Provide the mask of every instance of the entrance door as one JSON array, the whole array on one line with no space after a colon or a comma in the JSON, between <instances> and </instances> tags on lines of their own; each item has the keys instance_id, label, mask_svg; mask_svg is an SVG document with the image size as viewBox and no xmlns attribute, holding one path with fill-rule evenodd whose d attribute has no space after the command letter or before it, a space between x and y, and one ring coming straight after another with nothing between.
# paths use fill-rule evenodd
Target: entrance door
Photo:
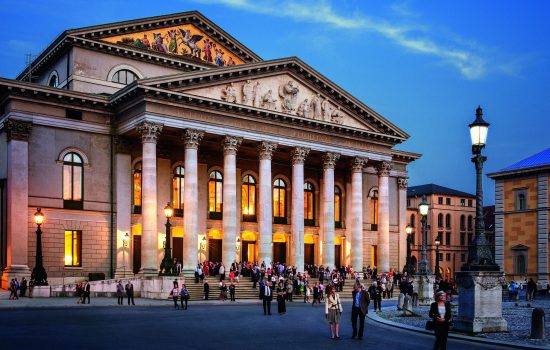
<instances>
[{"instance_id":1,"label":"entrance door","mask_svg":"<svg viewBox=\"0 0 550 350\"><path fill-rule=\"evenodd\" d=\"M241 260L241 261L246 262L251 262L255 261L255 248L256 242L254 241L242 241Z\"/></svg>"},{"instance_id":2,"label":"entrance door","mask_svg":"<svg viewBox=\"0 0 550 350\"><path fill-rule=\"evenodd\" d=\"M172 240L172 253L173 251L172 257L177 259L177 261L182 262L183 262L183 238L181 237L173 237Z\"/></svg>"},{"instance_id":3,"label":"entrance door","mask_svg":"<svg viewBox=\"0 0 550 350\"><path fill-rule=\"evenodd\" d=\"M133 235L133 273L135 274L139 273L141 266L141 236L137 235Z\"/></svg>"},{"instance_id":4,"label":"entrance door","mask_svg":"<svg viewBox=\"0 0 550 350\"><path fill-rule=\"evenodd\" d=\"M341 245L335 245L334 248L335 249L334 256L334 262L336 267L339 268L341 267Z\"/></svg>"},{"instance_id":5,"label":"entrance door","mask_svg":"<svg viewBox=\"0 0 550 350\"><path fill-rule=\"evenodd\" d=\"M209 257L209 261L220 262L222 262L222 240L220 239L213 239L211 237L208 241ZM226 264L230 264L233 262L223 262Z\"/></svg>"},{"instance_id":6,"label":"entrance door","mask_svg":"<svg viewBox=\"0 0 550 350\"><path fill-rule=\"evenodd\" d=\"M315 244L310 244L306 243L305 245L304 243L304 264L311 265L315 264L314 263L314 260Z\"/></svg>"},{"instance_id":7,"label":"entrance door","mask_svg":"<svg viewBox=\"0 0 550 350\"><path fill-rule=\"evenodd\" d=\"M287 263L286 262L286 242L274 242L273 245L273 262ZM268 263L270 262L265 262Z\"/></svg>"}]
</instances>

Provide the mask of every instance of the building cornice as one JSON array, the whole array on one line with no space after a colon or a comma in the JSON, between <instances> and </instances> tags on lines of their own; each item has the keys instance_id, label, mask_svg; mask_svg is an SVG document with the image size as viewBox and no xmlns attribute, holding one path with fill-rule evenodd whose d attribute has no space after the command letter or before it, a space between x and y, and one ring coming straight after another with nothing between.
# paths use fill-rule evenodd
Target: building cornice
<instances>
[{"instance_id":1,"label":"building cornice","mask_svg":"<svg viewBox=\"0 0 550 350\"><path fill-rule=\"evenodd\" d=\"M489 173L485 176L495 180L500 179L510 178L518 176L524 176L535 175L541 173L550 173L550 164L546 165L514 170L497 172Z\"/></svg>"}]
</instances>

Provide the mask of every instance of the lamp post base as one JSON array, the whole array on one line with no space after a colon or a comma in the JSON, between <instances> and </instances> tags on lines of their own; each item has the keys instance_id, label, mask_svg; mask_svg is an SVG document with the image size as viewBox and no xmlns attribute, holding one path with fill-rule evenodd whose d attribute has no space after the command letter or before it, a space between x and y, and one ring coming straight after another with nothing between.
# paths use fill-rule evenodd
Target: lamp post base
<instances>
[{"instance_id":1,"label":"lamp post base","mask_svg":"<svg viewBox=\"0 0 550 350\"><path fill-rule=\"evenodd\" d=\"M459 305L458 316L454 320L454 329L457 330L470 333L493 332L504 332L508 331L507 321L502 317L502 286L505 282L504 272L496 271L464 271L456 273L456 279L459 290Z\"/></svg>"},{"instance_id":2,"label":"lamp post base","mask_svg":"<svg viewBox=\"0 0 550 350\"><path fill-rule=\"evenodd\" d=\"M434 296L433 290L434 276L426 274L415 274L413 282L413 291L417 293L418 299L418 305L424 306L429 305L434 301L433 294Z\"/></svg>"}]
</instances>

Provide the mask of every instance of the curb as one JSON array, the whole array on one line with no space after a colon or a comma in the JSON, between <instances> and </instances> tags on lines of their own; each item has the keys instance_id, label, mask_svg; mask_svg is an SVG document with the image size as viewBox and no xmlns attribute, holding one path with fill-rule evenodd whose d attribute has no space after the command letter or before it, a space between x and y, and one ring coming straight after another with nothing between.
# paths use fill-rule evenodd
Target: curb
<instances>
[{"instance_id":1,"label":"curb","mask_svg":"<svg viewBox=\"0 0 550 350\"><path fill-rule=\"evenodd\" d=\"M479 343L498 346L507 346L512 348L529 350L530 349L543 349L548 350L548 347L544 346L540 346L514 343L507 341L499 341L485 338L469 336L450 332L448 335L448 338L461 340L463 341ZM428 335L433 336L433 332L417 327L407 325L400 323L394 322L383 318L375 314L369 313L368 312L367 317L372 321L386 325L406 330L413 332L420 333ZM393 307L387 307L383 309L389 309Z\"/></svg>"}]
</instances>

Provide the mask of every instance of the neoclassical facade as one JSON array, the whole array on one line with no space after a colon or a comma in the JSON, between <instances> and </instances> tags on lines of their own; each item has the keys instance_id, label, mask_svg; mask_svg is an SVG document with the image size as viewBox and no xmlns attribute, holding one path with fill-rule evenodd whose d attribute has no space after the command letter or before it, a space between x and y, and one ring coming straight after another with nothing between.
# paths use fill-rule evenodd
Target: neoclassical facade
<instances>
[{"instance_id":1,"label":"neoclassical facade","mask_svg":"<svg viewBox=\"0 0 550 350\"><path fill-rule=\"evenodd\" d=\"M106 277L133 275L156 275L164 253L166 219L163 209L168 203L175 209L172 224L172 253L188 272L199 261L283 261L303 270L304 264L365 266L376 265L382 272L405 265L406 233L407 165L420 155L393 148L410 136L296 57L265 61L196 11L176 14L65 31L16 80L0 79L0 191L1 259L4 283L13 276L29 275L35 261L36 240L33 214L39 206L44 214L43 257L50 280L105 272Z\"/></svg>"}]
</instances>

